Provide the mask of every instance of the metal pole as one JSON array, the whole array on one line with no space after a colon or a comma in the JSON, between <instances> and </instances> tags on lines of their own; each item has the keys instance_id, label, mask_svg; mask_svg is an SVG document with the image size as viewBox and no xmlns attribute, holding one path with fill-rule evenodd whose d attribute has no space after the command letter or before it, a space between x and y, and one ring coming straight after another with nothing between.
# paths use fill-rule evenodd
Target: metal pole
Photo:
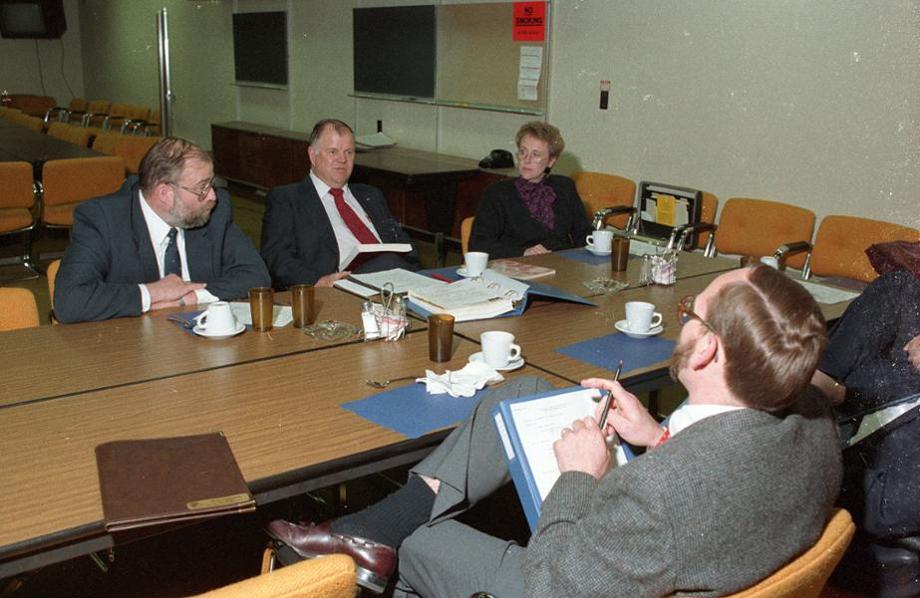
<instances>
[{"instance_id":1,"label":"metal pole","mask_svg":"<svg viewBox=\"0 0 920 598\"><path fill-rule=\"evenodd\" d=\"M172 102L174 98L171 85L168 24L168 15L167 10L164 6L157 14L157 28L159 71L160 113L162 136L170 136L172 132Z\"/></svg>"}]
</instances>

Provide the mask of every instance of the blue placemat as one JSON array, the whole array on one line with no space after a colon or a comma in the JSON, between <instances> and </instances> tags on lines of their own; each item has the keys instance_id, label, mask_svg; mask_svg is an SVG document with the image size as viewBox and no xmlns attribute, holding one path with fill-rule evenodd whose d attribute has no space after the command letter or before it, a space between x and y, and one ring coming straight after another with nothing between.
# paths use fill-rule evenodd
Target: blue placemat
<instances>
[{"instance_id":1,"label":"blue placemat","mask_svg":"<svg viewBox=\"0 0 920 598\"><path fill-rule=\"evenodd\" d=\"M439 395L427 394L424 383L413 383L408 385L381 392L363 399L343 404L342 407L366 419L411 438L417 438L435 430L458 423L466 418L487 390L483 390L468 398L455 398L447 394Z\"/></svg>"},{"instance_id":2,"label":"blue placemat","mask_svg":"<svg viewBox=\"0 0 920 598\"><path fill-rule=\"evenodd\" d=\"M569 259L593 265L610 264L611 259L610 254L604 255L596 255L583 248L576 248L555 252L560 256Z\"/></svg>"},{"instance_id":3,"label":"blue placemat","mask_svg":"<svg viewBox=\"0 0 920 598\"><path fill-rule=\"evenodd\" d=\"M177 326L181 328L190 335L195 336L192 327L183 326L182 322L192 324L193 320L206 310L196 310L198 311L183 312L170 314L167 319ZM183 320L181 322L177 320Z\"/></svg>"},{"instance_id":4,"label":"blue placemat","mask_svg":"<svg viewBox=\"0 0 920 598\"><path fill-rule=\"evenodd\" d=\"M634 339L620 333L613 333L556 349L556 351L568 357L594 365L615 372L617 361L622 358L624 364L622 373L664 361L669 359L675 346L673 341L657 337L641 339Z\"/></svg>"}]
</instances>

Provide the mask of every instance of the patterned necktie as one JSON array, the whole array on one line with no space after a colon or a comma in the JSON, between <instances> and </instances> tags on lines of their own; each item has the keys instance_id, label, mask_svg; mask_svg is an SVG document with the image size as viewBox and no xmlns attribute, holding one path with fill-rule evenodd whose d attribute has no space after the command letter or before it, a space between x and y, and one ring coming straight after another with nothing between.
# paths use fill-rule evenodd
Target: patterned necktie
<instances>
[{"instance_id":1,"label":"patterned necktie","mask_svg":"<svg viewBox=\"0 0 920 598\"><path fill-rule=\"evenodd\" d=\"M379 242L372 232L364 223L350 206L345 202L343 189L337 188L330 188L329 192L334 198L336 207L339 213L346 225L358 241L363 244L373 244Z\"/></svg>"},{"instance_id":2,"label":"patterned necktie","mask_svg":"<svg viewBox=\"0 0 920 598\"><path fill-rule=\"evenodd\" d=\"M169 241L164 254L164 276L171 274L175 274L181 278L182 276L182 270L180 258L177 245L177 236L178 230L175 228L171 228L168 234Z\"/></svg>"}]
</instances>

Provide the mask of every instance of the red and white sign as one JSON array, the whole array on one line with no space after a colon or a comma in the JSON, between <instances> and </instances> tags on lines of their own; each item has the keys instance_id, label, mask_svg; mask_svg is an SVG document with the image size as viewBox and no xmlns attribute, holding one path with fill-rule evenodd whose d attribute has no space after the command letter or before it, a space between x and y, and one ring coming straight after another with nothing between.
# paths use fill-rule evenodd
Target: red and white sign
<instances>
[{"instance_id":1,"label":"red and white sign","mask_svg":"<svg viewBox=\"0 0 920 598\"><path fill-rule=\"evenodd\" d=\"M546 22L546 2L540 2L515 2L513 9L513 41L534 42L545 42Z\"/></svg>"}]
</instances>

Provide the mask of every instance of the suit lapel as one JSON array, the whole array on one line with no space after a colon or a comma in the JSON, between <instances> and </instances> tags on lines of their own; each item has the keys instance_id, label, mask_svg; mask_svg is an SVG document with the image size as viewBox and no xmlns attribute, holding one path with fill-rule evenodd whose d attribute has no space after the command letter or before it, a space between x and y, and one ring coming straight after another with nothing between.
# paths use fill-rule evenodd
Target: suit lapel
<instances>
[{"instance_id":1,"label":"suit lapel","mask_svg":"<svg viewBox=\"0 0 920 598\"><path fill-rule=\"evenodd\" d=\"M186 256L189 273L189 278L191 282L211 280L213 278L211 270L210 255L211 242L208 233L210 221L209 224L199 228L185 230L185 244Z\"/></svg>"},{"instance_id":2,"label":"suit lapel","mask_svg":"<svg viewBox=\"0 0 920 598\"><path fill-rule=\"evenodd\" d=\"M335 262L337 266L340 258L338 245L333 228L320 198L310 176L302 183L303 188L299 194L306 199L298 204L298 209L302 210L306 222L314 222L316 227L315 233L319 236L327 251L331 252L335 257Z\"/></svg>"},{"instance_id":3,"label":"suit lapel","mask_svg":"<svg viewBox=\"0 0 920 598\"><path fill-rule=\"evenodd\" d=\"M147 226L140 204L139 186L135 185L132 190L131 209L131 218L133 237L136 248L143 281L152 282L160 279L159 270L154 252L152 243Z\"/></svg>"},{"instance_id":4,"label":"suit lapel","mask_svg":"<svg viewBox=\"0 0 920 598\"><path fill-rule=\"evenodd\" d=\"M360 189L356 190L354 187L350 187L351 192L363 209L374 228L378 236L383 243L389 242L385 224L382 220L380 215L376 209L377 206L371 201L370 191L366 189Z\"/></svg>"}]
</instances>

